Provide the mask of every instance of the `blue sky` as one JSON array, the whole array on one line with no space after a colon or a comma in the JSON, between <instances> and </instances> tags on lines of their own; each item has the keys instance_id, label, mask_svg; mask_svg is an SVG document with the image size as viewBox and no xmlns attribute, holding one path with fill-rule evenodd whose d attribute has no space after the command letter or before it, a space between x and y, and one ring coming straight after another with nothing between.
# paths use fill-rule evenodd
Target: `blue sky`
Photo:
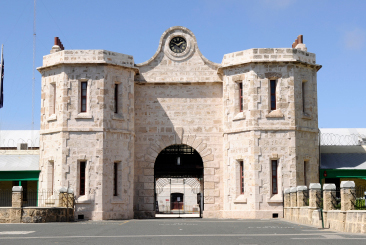
<instances>
[{"instance_id":1,"label":"blue sky","mask_svg":"<svg viewBox=\"0 0 366 245\"><path fill-rule=\"evenodd\" d=\"M36 67L42 66L42 56L49 54L55 36L59 36L66 49L103 49L133 55L136 63L140 63L149 59L157 50L160 37L165 30L172 26L180 25L189 28L196 36L200 50L205 57L214 62L221 63L224 54L252 48L279 48L290 47L297 35L302 34L309 51L317 54L317 63L324 66L318 73L318 91L319 127L340 128L359 128L366 127L366 17L365 13L366 1L356 0L341 1L335 0L258 0L252 1L238 0L154 1L71 0L37 0L37 26ZM32 129L32 92L33 0L2 0L0 11L1 21L0 43L4 44L5 73L4 88L4 108L0 109L0 130L11 129ZM37 70L35 84L34 129L39 129L40 113L40 91L41 77Z\"/></svg>"}]
</instances>

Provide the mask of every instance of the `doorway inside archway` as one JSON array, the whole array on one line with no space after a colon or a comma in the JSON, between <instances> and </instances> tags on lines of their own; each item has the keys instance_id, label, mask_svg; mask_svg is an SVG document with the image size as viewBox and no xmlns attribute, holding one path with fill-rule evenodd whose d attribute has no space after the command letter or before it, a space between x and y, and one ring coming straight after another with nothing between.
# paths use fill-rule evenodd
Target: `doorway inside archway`
<instances>
[{"instance_id":1,"label":"doorway inside archway","mask_svg":"<svg viewBox=\"0 0 366 245\"><path fill-rule=\"evenodd\" d=\"M180 145L172 145L161 151L156 159L154 168L155 190L155 217L202 217L203 205L203 162L201 157L195 149L187 145L182 144Z\"/></svg>"}]
</instances>

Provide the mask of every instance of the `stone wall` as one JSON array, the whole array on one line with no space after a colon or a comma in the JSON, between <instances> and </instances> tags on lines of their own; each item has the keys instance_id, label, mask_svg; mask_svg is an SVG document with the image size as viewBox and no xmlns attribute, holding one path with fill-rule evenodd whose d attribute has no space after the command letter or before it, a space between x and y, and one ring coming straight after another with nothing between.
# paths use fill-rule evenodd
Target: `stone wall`
<instances>
[{"instance_id":1,"label":"stone wall","mask_svg":"<svg viewBox=\"0 0 366 245\"><path fill-rule=\"evenodd\" d=\"M315 55L306 51L305 44L301 49L253 49L226 54L220 64L209 61L201 54L194 34L187 28L178 26L167 29L160 38L158 49L151 59L141 64L134 64L133 56L102 50L62 50L55 44L50 54L43 57L43 66L38 69L42 74L40 156L40 188L47 189L68 186L75 190L76 198L75 215L82 214L88 219L116 219L137 217L142 218L154 217L154 165L156 157L165 148L174 144L187 144L198 151L204 163L204 218L269 218L275 215L282 216L283 189L316 181L318 177L318 146L317 71L322 67L316 64ZM87 161L86 194L79 196L79 161ZM82 113L80 109L80 82L88 82L87 99L87 112ZM186 39L186 49L175 54L168 45L175 36ZM272 193L271 160L278 160L278 193ZM270 83L272 79L276 80L276 110L270 110ZM113 196L113 163L118 163L118 196ZM239 161L244 161L244 173L245 193L240 194ZM118 83L118 113L114 112L114 87ZM243 86L243 112L239 107L239 83ZM305 170L304 161L308 162Z\"/></svg>"},{"instance_id":2,"label":"stone wall","mask_svg":"<svg viewBox=\"0 0 366 245\"><path fill-rule=\"evenodd\" d=\"M345 181L341 183L341 189L342 210L332 210L334 201L332 195L330 195L330 191L335 191L335 185L333 188L332 184L328 184L328 186L324 186L324 192L328 192L322 195L327 197L323 199L322 207L325 209L319 209L321 199L320 195L310 192L310 206L304 207L293 206L290 202L285 202L284 213L284 219L301 224L311 225L320 228L327 228L341 232L362 233L366 233L366 210L354 210L355 196L349 193L354 191L354 182L350 181ZM285 198L289 198L289 190L285 189ZM297 196L300 197L302 191L298 186ZM310 184L310 189L312 185L319 185L314 190L320 190L320 184Z\"/></svg>"},{"instance_id":3,"label":"stone wall","mask_svg":"<svg viewBox=\"0 0 366 245\"><path fill-rule=\"evenodd\" d=\"M29 207L24 207L21 209L16 208L0 207L0 223L18 223L19 220L21 224L22 223L34 223L57 222L61 222L74 221L74 212L73 208L69 208L57 207L51 208Z\"/></svg>"},{"instance_id":4,"label":"stone wall","mask_svg":"<svg viewBox=\"0 0 366 245\"><path fill-rule=\"evenodd\" d=\"M224 217L237 217L270 218L275 213L282 217L282 193L285 188L305 183L304 176L304 161L308 162L306 179L309 183L318 180L318 129L316 83L316 67L307 67L303 65L297 65L271 61L260 63L252 64L250 59L236 58L236 52L229 63L229 56L225 55L222 70L224 80L223 84L224 108L225 112L224 123L224 167L224 176L225 182L224 193ZM277 176L278 188L277 194L272 194L271 160L278 160ZM276 80L276 110L271 110L270 103L270 80ZM239 194L239 161L244 161L244 180L245 190L244 194ZM243 103L243 111L239 107L239 89L242 83ZM305 104L302 95L302 84L306 80ZM305 108L303 112L303 103Z\"/></svg>"},{"instance_id":5,"label":"stone wall","mask_svg":"<svg viewBox=\"0 0 366 245\"><path fill-rule=\"evenodd\" d=\"M87 219L121 219L133 217L133 204L134 138L134 75L135 69L131 68L134 64L132 56L105 51L92 51L75 50L55 52L45 57L43 65L39 70L42 74L40 157L40 168L41 172L39 185L40 189L58 189L62 186L67 186L75 190L76 198L76 205L75 216L82 215ZM86 161L85 195L80 195L80 165L82 161ZM87 101L86 112L81 112L81 82L87 82ZM118 163L118 196L113 195L113 180L114 163ZM114 109L115 87L118 83L118 105L116 114Z\"/></svg>"},{"instance_id":6,"label":"stone wall","mask_svg":"<svg viewBox=\"0 0 366 245\"><path fill-rule=\"evenodd\" d=\"M157 51L151 59L143 63L136 65L140 72L135 78L135 127L136 131L135 152L135 217L154 217L154 162L161 150L173 144L185 144L194 148L201 155L204 165L204 217L220 217L220 212L223 208L222 175L223 153L222 155L223 135L222 121L223 111L222 79L217 72L219 65L209 61L200 53L195 36L191 31L183 27L174 27L167 30L161 37ZM170 50L169 45L170 40L177 36L184 37L188 43L185 51L181 53L175 53Z\"/></svg>"},{"instance_id":7,"label":"stone wall","mask_svg":"<svg viewBox=\"0 0 366 245\"><path fill-rule=\"evenodd\" d=\"M204 194L205 210L204 215L218 217L218 210L222 209L221 188L220 181L222 177L222 171L221 167L222 161L222 87L220 83L212 83L208 84L164 84L159 85L151 84L135 84L136 97L135 111L136 115L135 120L136 133L135 152L135 217L154 217L154 161L162 149L173 144L186 144L197 150L201 156L204 163Z\"/></svg>"}]
</instances>

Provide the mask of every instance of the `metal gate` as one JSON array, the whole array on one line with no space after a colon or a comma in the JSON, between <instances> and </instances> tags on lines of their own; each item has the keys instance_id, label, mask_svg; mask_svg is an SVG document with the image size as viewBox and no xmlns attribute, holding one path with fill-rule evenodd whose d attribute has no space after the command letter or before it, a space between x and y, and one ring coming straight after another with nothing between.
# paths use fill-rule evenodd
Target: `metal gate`
<instances>
[{"instance_id":1,"label":"metal gate","mask_svg":"<svg viewBox=\"0 0 366 245\"><path fill-rule=\"evenodd\" d=\"M202 205L203 191L202 178L155 178L155 191L156 213L158 218L160 214L167 215L171 215L180 217L180 215L187 217L201 217L202 210L201 203Z\"/></svg>"}]
</instances>

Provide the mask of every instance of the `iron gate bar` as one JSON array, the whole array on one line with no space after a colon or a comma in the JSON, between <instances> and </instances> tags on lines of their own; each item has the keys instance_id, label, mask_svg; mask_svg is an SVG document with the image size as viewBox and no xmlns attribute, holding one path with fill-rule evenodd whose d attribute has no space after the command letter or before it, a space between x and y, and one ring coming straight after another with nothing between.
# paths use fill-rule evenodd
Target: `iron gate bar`
<instances>
[{"instance_id":1,"label":"iron gate bar","mask_svg":"<svg viewBox=\"0 0 366 245\"><path fill-rule=\"evenodd\" d=\"M187 145L171 145L160 152L155 162L154 171L155 178L201 178L203 175L203 162L201 157L197 151L193 148Z\"/></svg>"}]
</instances>

